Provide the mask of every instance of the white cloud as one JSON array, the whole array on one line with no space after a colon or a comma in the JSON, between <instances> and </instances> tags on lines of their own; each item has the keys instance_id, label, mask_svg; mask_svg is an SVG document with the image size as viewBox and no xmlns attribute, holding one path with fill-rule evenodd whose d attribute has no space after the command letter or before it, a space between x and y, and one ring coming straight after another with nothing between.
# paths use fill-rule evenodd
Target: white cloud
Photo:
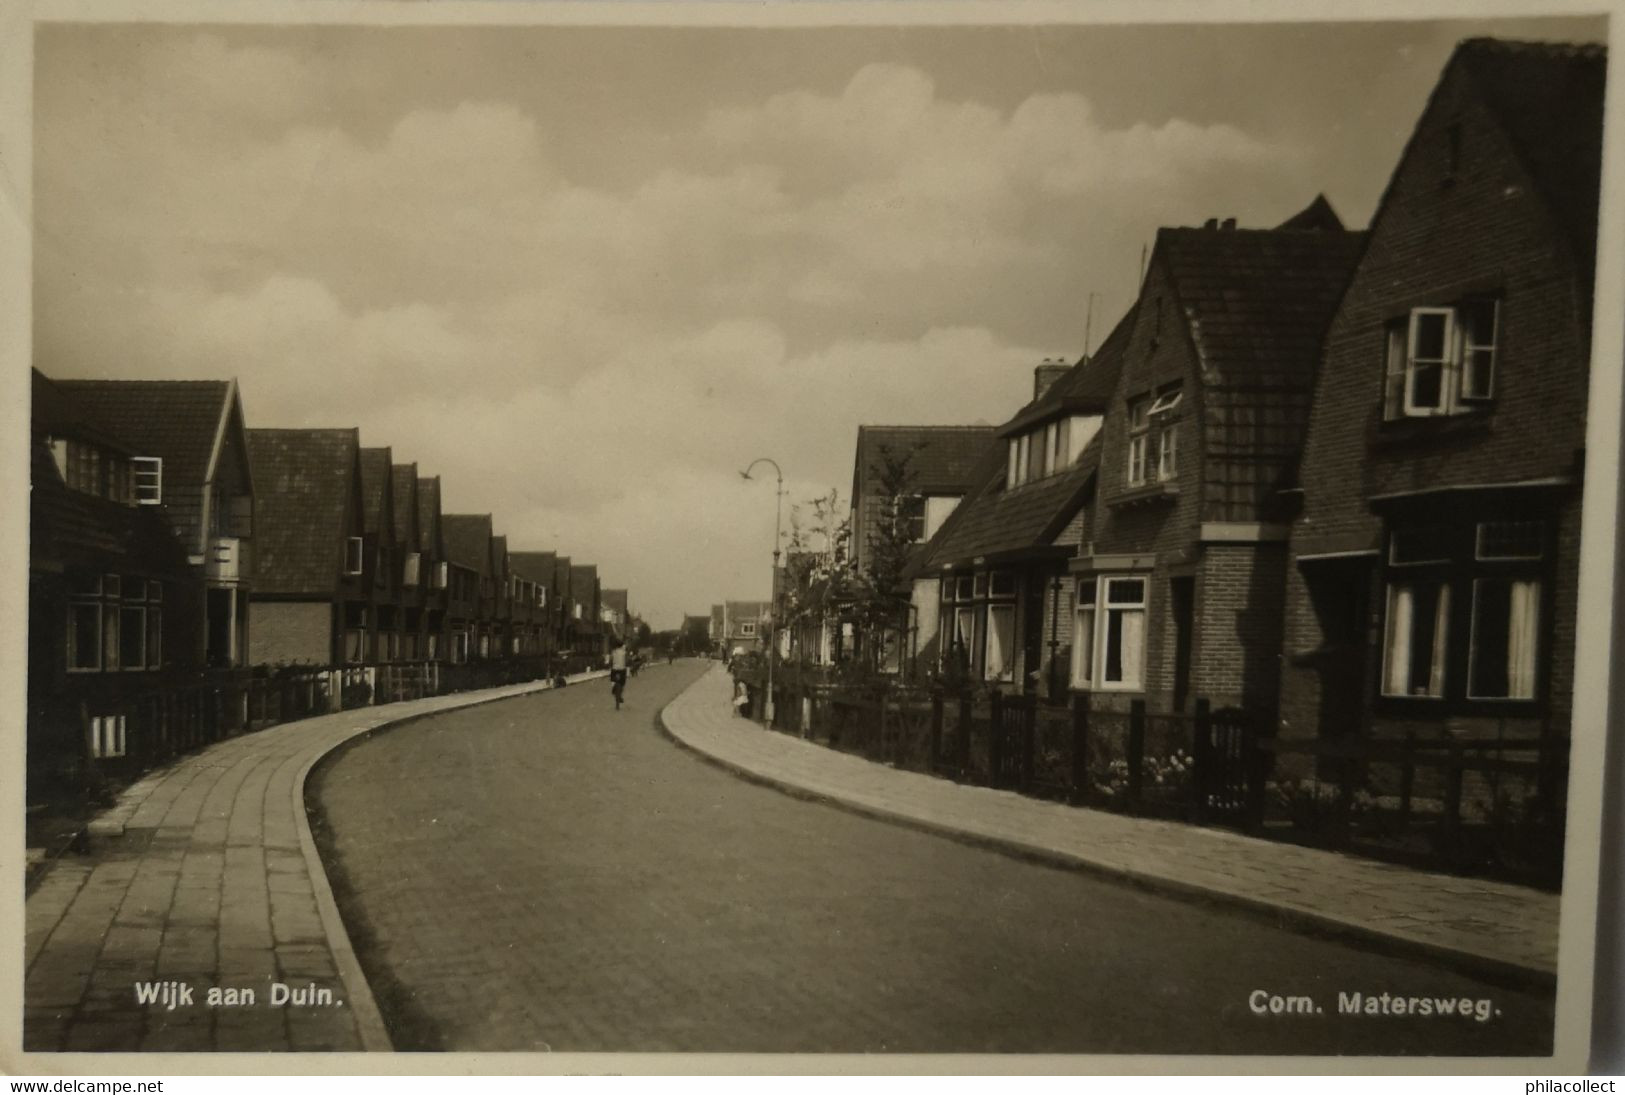
<instances>
[{"instance_id":1,"label":"white cloud","mask_svg":"<svg viewBox=\"0 0 1625 1095\"><path fill-rule=\"evenodd\" d=\"M603 561L605 577L666 618L766 586L749 572L770 536L771 500L741 493L735 467L759 454L781 460L803 496L848 483L856 424L867 421L943 423L1004 419L1022 401L1038 358L1077 350L1087 292L1129 291L1140 244L1155 224L1234 214L1255 222L1301 194L1292 157L1234 128L1178 122L1108 128L1079 94L1036 94L1009 111L943 98L927 73L895 63L862 67L837 94L788 89L755 106L719 107L631 159L668 164L619 189L568 178L534 115L489 97L407 109L374 133L341 129L327 111L340 78L308 56L199 35L152 48L110 104L87 72L85 88L42 95L37 196L41 366L64 375L241 375L251 425L361 424L365 437L446 476L449 506L494 513L513 538Z\"/></svg>"}]
</instances>

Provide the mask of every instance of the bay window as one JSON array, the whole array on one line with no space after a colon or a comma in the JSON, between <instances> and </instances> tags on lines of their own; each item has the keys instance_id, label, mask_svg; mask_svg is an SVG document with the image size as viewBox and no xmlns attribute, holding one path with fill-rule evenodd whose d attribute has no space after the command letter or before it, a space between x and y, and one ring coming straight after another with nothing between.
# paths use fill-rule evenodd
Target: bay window
<instances>
[{"instance_id":1,"label":"bay window","mask_svg":"<svg viewBox=\"0 0 1625 1095\"><path fill-rule=\"evenodd\" d=\"M1386 570L1380 693L1386 697L1465 702L1531 702L1540 698L1540 644L1545 598L1548 526L1541 520L1509 519L1452 524L1422 524L1390 530Z\"/></svg>"},{"instance_id":2,"label":"bay window","mask_svg":"<svg viewBox=\"0 0 1625 1095\"><path fill-rule=\"evenodd\" d=\"M1073 687L1106 690L1137 691L1143 689L1146 648L1147 577L1139 576L1101 576L1091 582L1088 578L1080 581L1075 612L1073 646Z\"/></svg>"}]
</instances>

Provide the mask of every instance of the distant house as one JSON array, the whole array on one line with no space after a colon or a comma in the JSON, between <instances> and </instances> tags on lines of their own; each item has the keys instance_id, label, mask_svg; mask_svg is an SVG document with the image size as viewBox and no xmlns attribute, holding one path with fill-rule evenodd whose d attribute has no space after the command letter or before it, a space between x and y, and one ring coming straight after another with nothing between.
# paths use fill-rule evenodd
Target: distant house
<instances>
[{"instance_id":1,"label":"distant house","mask_svg":"<svg viewBox=\"0 0 1625 1095\"><path fill-rule=\"evenodd\" d=\"M27 764L31 799L53 781L74 781L81 761L114 759L126 755L125 726L116 710L124 700L164 683L193 679L206 665L202 629L205 583L171 522L143 493L138 448L111 433L72 393L35 371L32 375L30 458L29 629L27 684Z\"/></svg>"},{"instance_id":2,"label":"distant house","mask_svg":"<svg viewBox=\"0 0 1625 1095\"><path fill-rule=\"evenodd\" d=\"M577 653L592 656L602 655L606 650L606 634L600 621L600 585L595 565L572 563L570 569L571 618L574 626L574 647Z\"/></svg>"},{"instance_id":3,"label":"distant house","mask_svg":"<svg viewBox=\"0 0 1625 1095\"><path fill-rule=\"evenodd\" d=\"M1279 679L1287 511L1281 495L1302 442L1324 334L1365 242L1363 233L1344 231L1322 198L1302 213L1274 229L1242 229L1230 221L1159 230L1137 303L1121 332L1117 381L1099 433L1099 466L1078 556L1068 564L1077 589L1072 617L1071 686L1107 709L1141 697L1154 710L1183 710L1199 695L1219 706L1273 707Z\"/></svg>"},{"instance_id":4,"label":"distant house","mask_svg":"<svg viewBox=\"0 0 1625 1095\"><path fill-rule=\"evenodd\" d=\"M453 660L490 659L501 653L498 643L498 581L492 570L492 519L490 514L442 514L442 528L452 572L452 602L463 614L454 616L452 623Z\"/></svg>"},{"instance_id":5,"label":"distant house","mask_svg":"<svg viewBox=\"0 0 1625 1095\"><path fill-rule=\"evenodd\" d=\"M77 400L87 413L130 446L135 493L140 504L156 507L170 523L205 585L205 611L195 634L184 641L197 646L205 663L213 667L240 666L247 660L250 597L254 567L254 487L247 451L243 414L236 381L73 380L60 382L60 389Z\"/></svg>"},{"instance_id":6,"label":"distant house","mask_svg":"<svg viewBox=\"0 0 1625 1095\"><path fill-rule=\"evenodd\" d=\"M557 649L557 596L554 590L556 579L556 554L552 552L526 551L511 551L508 557L511 571L523 594L531 598L531 616L526 644L526 653L553 654Z\"/></svg>"},{"instance_id":7,"label":"distant house","mask_svg":"<svg viewBox=\"0 0 1625 1095\"><path fill-rule=\"evenodd\" d=\"M417 548L421 553L419 572L423 616L422 633L423 637L422 656L430 660L443 660L450 657L448 614L450 598L451 573L442 535L440 479L436 476L416 479Z\"/></svg>"},{"instance_id":8,"label":"distant house","mask_svg":"<svg viewBox=\"0 0 1625 1095\"><path fill-rule=\"evenodd\" d=\"M772 603L768 601L737 601L729 600L722 605L721 647L727 656L761 650L771 626Z\"/></svg>"},{"instance_id":9,"label":"distant house","mask_svg":"<svg viewBox=\"0 0 1625 1095\"><path fill-rule=\"evenodd\" d=\"M629 630L631 619L629 608L629 592L625 589L602 589L600 593L600 618L610 638L625 642L630 638Z\"/></svg>"},{"instance_id":10,"label":"distant house","mask_svg":"<svg viewBox=\"0 0 1625 1095\"><path fill-rule=\"evenodd\" d=\"M1066 566L1083 541L1101 453L1100 428L1116 388L1131 319L1120 322L1096 354L1070 366L1047 363L1035 369L1034 398L1003 426L987 447L970 493L933 538L914 577L912 655L917 666L939 663L952 672L1015 691L1037 690L1057 699L1065 695L1072 644L1074 581Z\"/></svg>"},{"instance_id":11,"label":"distant house","mask_svg":"<svg viewBox=\"0 0 1625 1095\"><path fill-rule=\"evenodd\" d=\"M971 488L979 459L996 437L992 426L890 426L860 425L855 453L851 499L851 525L852 565L863 574L872 568L874 544L881 520L888 514L903 526L903 539L924 545ZM902 489L889 498L886 486L895 467Z\"/></svg>"},{"instance_id":12,"label":"distant house","mask_svg":"<svg viewBox=\"0 0 1625 1095\"><path fill-rule=\"evenodd\" d=\"M248 447L257 493L256 580L252 595L255 617L249 644L250 659L257 664L299 663L330 664L366 662L373 649L372 588L367 558L359 436L357 429L249 429Z\"/></svg>"},{"instance_id":13,"label":"distant house","mask_svg":"<svg viewBox=\"0 0 1625 1095\"><path fill-rule=\"evenodd\" d=\"M404 615L401 580L402 550L397 546L392 451L387 447L364 447L360 454L363 491L365 583L370 588L371 610L374 617L372 647L367 656L368 661L393 662L400 658Z\"/></svg>"},{"instance_id":14,"label":"distant house","mask_svg":"<svg viewBox=\"0 0 1625 1095\"><path fill-rule=\"evenodd\" d=\"M1459 45L1425 107L1373 218L1368 245L1330 328L1294 492L1302 503L1291 531L1285 600L1285 665L1280 691L1281 735L1293 737L1566 736L1572 700L1580 525L1606 56L1603 48L1477 40Z\"/></svg>"}]
</instances>

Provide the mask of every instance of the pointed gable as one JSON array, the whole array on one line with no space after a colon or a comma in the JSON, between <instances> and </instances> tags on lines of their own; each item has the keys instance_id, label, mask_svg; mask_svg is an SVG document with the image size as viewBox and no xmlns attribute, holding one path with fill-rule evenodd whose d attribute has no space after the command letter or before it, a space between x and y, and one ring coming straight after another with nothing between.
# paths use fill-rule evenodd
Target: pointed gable
<instances>
[{"instance_id":1,"label":"pointed gable","mask_svg":"<svg viewBox=\"0 0 1625 1095\"><path fill-rule=\"evenodd\" d=\"M391 501L392 489L392 453L390 447L369 447L361 449L360 456L363 493L363 506L364 526L367 533L387 537L393 533L393 519Z\"/></svg>"},{"instance_id":2,"label":"pointed gable","mask_svg":"<svg viewBox=\"0 0 1625 1095\"><path fill-rule=\"evenodd\" d=\"M195 555L204 552L208 517L206 511L206 488L215 477L217 457L236 406L236 384L228 380L171 381L149 380L64 380L56 383L80 402L86 413L130 446L134 455L156 457L163 459L164 509L181 540Z\"/></svg>"},{"instance_id":3,"label":"pointed gable","mask_svg":"<svg viewBox=\"0 0 1625 1095\"><path fill-rule=\"evenodd\" d=\"M335 592L342 567L345 537L360 530L359 430L353 429L249 429L248 447L256 488L256 593L290 595L330 596Z\"/></svg>"},{"instance_id":4,"label":"pointed gable","mask_svg":"<svg viewBox=\"0 0 1625 1095\"><path fill-rule=\"evenodd\" d=\"M447 557L452 563L470 570L483 577L491 576L491 554L492 518L490 514L443 514L442 529Z\"/></svg>"},{"instance_id":5,"label":"pointed gable","mask_svg":"<svg viewBox=\"0 0 1625 1095\"><path fill-rule=\"evenodd\" d=\"M392 506L394 517L394 535L397 543L416 546L420 544L417 481L417 465L413 464L396 464L391 467Z\"/></svg>"},{"instance_id":6,"label":"pointed gable","mask_svg":"<svg viewBox=\"0 0 1625 1095\"><path fill-rule=\"evenodd\" d=\"M432 552L437 559L445 557L441 520L441 488L439 476L418 479L416 485L417 501L418 541L423 550Z\"/></svg>"}]
</instances>

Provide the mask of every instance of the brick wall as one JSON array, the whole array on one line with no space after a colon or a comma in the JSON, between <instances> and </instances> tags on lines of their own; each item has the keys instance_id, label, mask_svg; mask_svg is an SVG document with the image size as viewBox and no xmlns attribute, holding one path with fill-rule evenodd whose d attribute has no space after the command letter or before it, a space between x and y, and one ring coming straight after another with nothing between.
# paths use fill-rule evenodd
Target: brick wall
<instances>
[{"instance_id":1,"label":"brick wall","mask_svg":"<svg viewBox=\"0 0 1625 1095\"><path fill-rule=\"evenodd\" d=\"M251 664L268 664L299 662L329 664L332 656L332 606L329 602L253 601L249 643L249 660Z\"/></svg>"},{"instance_id":2,"label":"brick wall","mask_svg":"<svg viewBox=\"0 0 1625 1095\"><path fill-rule=\"evenodd\" d=\"M1572 257L1495 120L1478 100L1458 67L1443 79L1373 223L1369 247L1331 327L1300 467L1303 507L1293 532L1292 554L1379 546L1382 525L1367 500L1376 495L1449 486L1553 478L1574 474L1583 444L1588 378L1589 270L1575 271ZM1501 298L1493 408L1474 416L1384 424L1381 410L1387 323L1415 306L1452 303L1468 293L1495 293ZM1317 647L1320 633L1303 575L1290 566L1284 615L1287 662L1281 689L1282 732L1309 736L1318 731L1320 674L1308 665L1291 665L1290 655ZM1549 668L1554 713L1568 711L1572 682L1578 513L1577 501L1561 509L1550 638L1542 663ZM1438 731L1481 723L1482 719L1382 720L1375 732ZM1380 659L1380 598L1373 596L1371 663ZM1453 125L1461 164L1452 175L1449 162ZM1365 694L1376 693L1373 669Z\"/></svg>"},{"instance_id":3,"label":"brick wall","mask_svg":"<svg viewBox=\"0 0 1625 1095\"><path fill-rule=\"evenodd\" d=\"M1195 587L1196 628L1192 654L1191 695L1208 698L1215 707L1236 705L1251 708L1267 708L1273 704L1278 692L1284 594L1285 545L1280 543L1206 544ZM1172 651L1164 659L1165 686L1172 688Z\"/></svg>"}]
</instances>

